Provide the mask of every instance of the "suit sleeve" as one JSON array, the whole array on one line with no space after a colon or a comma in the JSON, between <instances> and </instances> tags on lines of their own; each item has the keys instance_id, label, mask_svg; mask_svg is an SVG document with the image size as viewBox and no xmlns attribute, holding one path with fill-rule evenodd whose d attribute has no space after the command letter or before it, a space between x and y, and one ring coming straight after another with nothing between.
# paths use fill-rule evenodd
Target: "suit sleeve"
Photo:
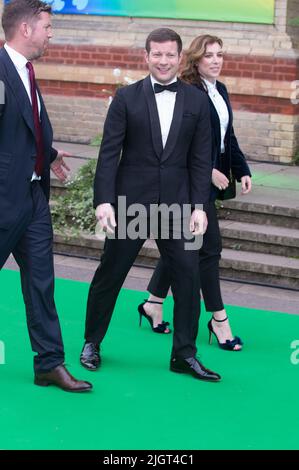
<instances>
[{"instance_id":1,"label":"suit sleeve","mask_svg":"<svg viewBox=\"0 0 299 470\"><path fill-rule=\"evenodd\" d=\"M192 205L198 204L202 204L206 211L209 200L211 185L212 163L212 149L211 134L210 111L208 97L203 93L201 93L200 100L200 112L195 133L192 140L189 156L189 167L190 189L191 192L190 197Z\"/></svg>"},{"instance_id":2,"label":"suit sleeve","mask_svg":"<svg viewBox=\"0 0 299 470\"><path fill-rule=\"evenodd\" d=\"M56 159L58 152L57 150L52 147L51 149L50 156L50 163L51 163Z\"/></svg>"},{"instance_id":3,"label":"suit sleeve","mask_svg":"<svg viewBox=\"0 0 299 470\"><path fill-rule=\"evenodd\" d=\"M117 171L126 131L127 120L126 115L126 105L121 89L119 89L110 105L104 126L103 136L99 153L94 183L94 207L96 208L99 204L106 203L114 204L116 201L115 184Z\"/></svg>"}]
</instances>

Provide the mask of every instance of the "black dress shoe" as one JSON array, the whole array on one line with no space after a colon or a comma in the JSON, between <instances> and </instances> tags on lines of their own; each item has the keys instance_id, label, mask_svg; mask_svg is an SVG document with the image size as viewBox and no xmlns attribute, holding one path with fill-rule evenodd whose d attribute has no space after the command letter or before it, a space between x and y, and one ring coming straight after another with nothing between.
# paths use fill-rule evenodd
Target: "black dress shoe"
<instances>
[{"instance_id":1,"label":"black dress shoe","mask_svg":"<svg viewBox=\"0 0 299 470\"><path fill-rule=\"evenodd\" d=\"M66 391L73 392L83 392L88 391L92 389L92 384L88 382L75 379L67 370L64 365L60 365L50 371L42 373L36 373L34 381L35 384L41 386L55 385L60 388Z\"/></svg>"},{"instance_id":2,"label":"black dress shoe","mask_svg":"<svg viewBox=\"0 0 299 470\"><path fill-rule=\"evenodd\" d=\"M172 357L170 363L170 370L174 372L185 373L189 374L198 379L207 381L211 381L215 382L221 380L221 376L218 374L206 368L200 363L196 357L185 358L180 358Z\"/></svg>"},{"instance_id":3,"label":"black dress shoe","mask_svg":"<svg viewBox=\"0 0 299 470\"><path fill-rule=\"evenodd\" d=\"M101 358L99 352L99 345L94 343L88 342L86 342L83 347L83 349L80 356L80 361L82 366L91 371L93 371L97 370L100 366L101 362Z\"/></svg>"}]
</instances>

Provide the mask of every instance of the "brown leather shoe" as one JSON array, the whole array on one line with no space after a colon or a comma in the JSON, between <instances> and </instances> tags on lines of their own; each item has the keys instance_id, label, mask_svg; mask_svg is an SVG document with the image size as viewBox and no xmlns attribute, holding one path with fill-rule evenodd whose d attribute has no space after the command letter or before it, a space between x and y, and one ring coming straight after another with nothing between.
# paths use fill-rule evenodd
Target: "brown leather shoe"
<instances>
[{"instance_id":1,"label":"brown leather shoe","mask_svg":"<svg viewBox=\"0 0 299 470\"><path fill-rule=\"evenodd\" d=\"M66 391L73 392L83 392L88 391L92 389L92 384L88 382L75 379L68 371L64 365L60 365L50 371L43 373L36 373L34 381L35 384L41 386L55 385L60 388Z\"/></svg>"}]
</instances>

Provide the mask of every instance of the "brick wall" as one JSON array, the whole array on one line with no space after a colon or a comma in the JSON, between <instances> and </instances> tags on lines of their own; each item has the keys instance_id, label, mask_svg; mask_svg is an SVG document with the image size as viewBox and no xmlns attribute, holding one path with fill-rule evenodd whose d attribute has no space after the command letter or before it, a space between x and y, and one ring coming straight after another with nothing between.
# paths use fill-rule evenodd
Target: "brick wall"
<instances>
[{"instance_id":1,"label":"brick wall","mask_svg":"<svg viewBox=\"0 0 299 470\"><path fill-rule=\"evenodd\" d=\"M287 116L280 114L257 113L244 111L235 111L234 115L235 123L235 130L242 148L245 153L255 160L268 161L270 156L272 162L288 163L296 153L296 149L298 145L299 120L298 116Z\"/></svg>"},{"instance_id":2,"label":"brick wall","mask_svg":"<svg viewBox=\"0 0 299 470\"><path fill-rule=\"evenodd\" d=\"M83 142L88 142L101 131L106 112L108 97L112 95L118 83L125 83L127 79L137 80L146 75L146 67L143 60L144 39L151 30L161 26L171 27L180 34L186 48L196 35L206 32L223 37L226 53L222 79L229 88L235 116L235 127L242 147L249 156L261 160L290 162L298 149L298 122L299 106L291 103L292 85L299 77L299 28L291 22L299 13L299 0L275 0L275 25L266 25L180 20L88 16L82 15L56 15L54 19L55 34L47 55L36 64L36 70L54 128L56 139ZM115 69L119 69L119 75L115 75Z\"/></svg>"},{"instance_id":3,"label":"brick wall","mask_svg":"<svg viewBox=\"0 0 299 470\"><path fill-rule=\"evenodd\" d=\"M120 67L120 68L146 71L147 67L144 61L144 53L142 48L136 48L105 46L71 45L52 44L49 49L46 56L40 59L39 62L48 63L58 63L68 65L88 67L106 67L111 68ZM262 79L281 80L286 80L291 81L297 79L298 65L298 59L294 58L278 58L274 57L227 53L225 59L223 70L223 74L229 76L246 77Z\"/></svg>"},{"instance_id":4,"label":"brick wall","mask_svg":"<svg viewBox=\"0 0 299 470\"><path fill-rule=\"evenodd\" d=\"M90 98L70 96L60 96L53 94L43 94L48 112L50 116L53 127L56 140L61 141L81 143L88 143L101 132L107 110L107 100Z\"/></svg>"},{"instance_id":5,"label":"brick wall","mask_svg":"<svg viewBox=\"0 0 299 470\"><path fill-rule=\"evenodd\" d=\"M299 48L299 32L298 34L299 26L299 0L289 0L288 2L287 9L287 13L286 30L287 32L290 36L292 40L293 46Z\"/></svg>"}]
</instances>

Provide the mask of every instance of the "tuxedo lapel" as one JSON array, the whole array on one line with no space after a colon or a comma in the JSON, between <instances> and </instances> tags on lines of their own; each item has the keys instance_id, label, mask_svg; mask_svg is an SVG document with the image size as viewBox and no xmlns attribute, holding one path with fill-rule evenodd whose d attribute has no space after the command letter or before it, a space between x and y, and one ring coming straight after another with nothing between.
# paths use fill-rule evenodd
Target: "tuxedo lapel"
<instances>
[{"instance_id":1,"label":"tuxedo lapel","mask_svg":"<svg viewBox=\"0 0 299 470\"><path fill-rule=\"evenodd\" d=\"M219 116L213 102L208 94L207 95L209 100L210 108L210 113L213 130L215 137L217 145L217 149L219 147L220 149L221 141L221 132Z\"/></svg>"},{"instance_id":2,"label":"tuxedo lapel","mask_svg":"<svg viewBox=\"0 0 299 470\"><path fill-rule=\"evenodd\" d=\"M229 115L229 118L228 129L230 129L232 124L232 111L228 96L226 92L225 92L221 86L220 87L217 81L217 89L220 94L224 100L227 106L228 111Z\"/></svg>"},{"instance_id":3,"label":"tuxedo lapel","mask_svg":"<svg viewBox=\"0 0 299 470\"><path fill-rule=\"evenodd\" d=\"M184 89L182 84L180 80L178 80L178 88L174 110L171 125L166 143L161 159L162 162L169 158L175 148L182 120L184 105Z\"/></svg>"},{"instance_id":4,"label":"tuxedo lapel","mask_svg":"<svg viewBox=\"0 0 299 470\"><path fill-rule=\"evenodd\" d=\"M10 58L5 49L1 49L0 53L0 57L1 57L5 66L8 79L7 82L12 92L15 96L19 106L21 114L22 114L26 123L31 130L34 136L35 134L34 123L33 118L32 107L27 93L22 81L13 63Z\"/></svg>"},{"instance_id":5,"label":"tuxedo lapel","mask_svg":"<svg viewBox=\"0 0 299 470\"><path fill-rule=\"evenodd\" d=\"M230 140L232 124L232 111L227 92L226 91L217 81L216 85L218 91L224 100L227 106L228 114L229 112L229 120L227 129L225 137L225 146L226 150L225 154L227 154L227 149L230 148ZM230 161L230 157L228 158L221 158L219 164L220 162L220 169L224 174L229 175L230 173L231 162ZM219 127L220 130L220 122L218 117Z\"/></svg>"},{"instance_id":6,"label":"tuxedo lapel","mask_svg":"<svg viewBox=\"0 0 299 470\"><path fill-rule=\"evenodd\" d=\"M150 75L144 79L143 83L143 87L148 107L153 141L153 146L158 157L160 160L163 150L162 136L161 133L160 122L157 107L155 96L150 78Z\"/></svg>"}]
</instances>

